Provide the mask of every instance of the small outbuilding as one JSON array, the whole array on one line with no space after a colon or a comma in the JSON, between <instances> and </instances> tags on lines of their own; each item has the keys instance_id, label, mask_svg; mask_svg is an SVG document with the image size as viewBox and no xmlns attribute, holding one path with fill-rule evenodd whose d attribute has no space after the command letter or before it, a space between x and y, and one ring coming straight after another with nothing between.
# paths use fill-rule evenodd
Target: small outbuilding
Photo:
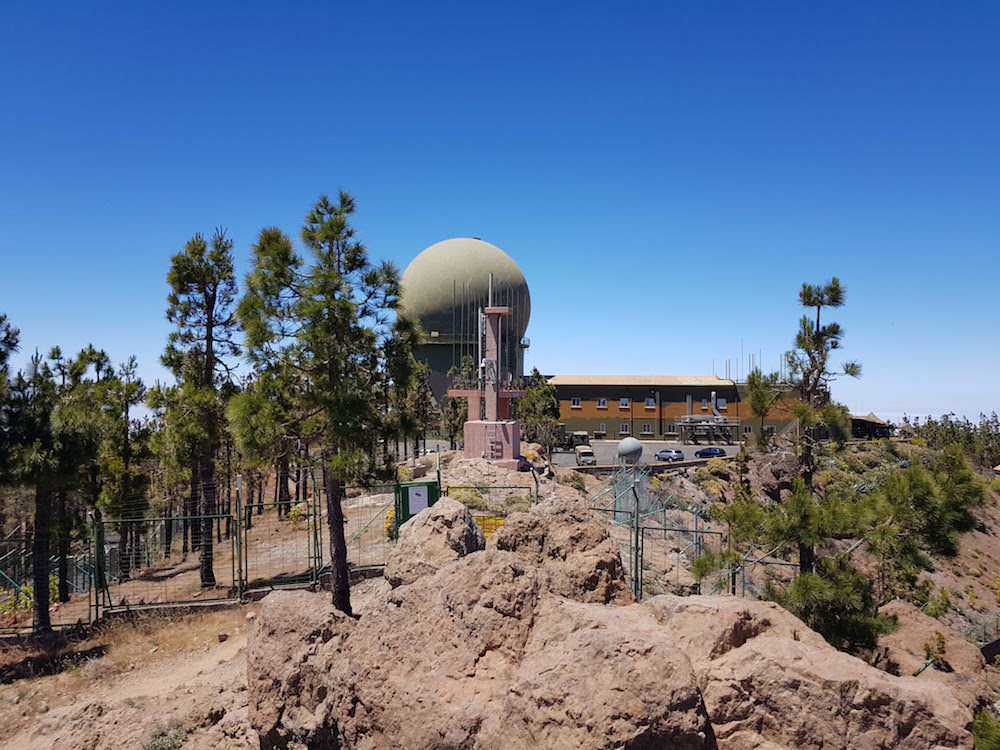
<instances>
[{"instance_id":1,"label":"small outbuilding","mask_svg":"<svg viewBox=\"0 0 1000 750\"><path fill-rule=\"evenodd\" d=\"M879 418L873 413L864 416L852 415L851 420L851 433L854 438L871 440L874 439L889 438L891 434L890 426L884 421Z\"/></svg>"}]
</instances>

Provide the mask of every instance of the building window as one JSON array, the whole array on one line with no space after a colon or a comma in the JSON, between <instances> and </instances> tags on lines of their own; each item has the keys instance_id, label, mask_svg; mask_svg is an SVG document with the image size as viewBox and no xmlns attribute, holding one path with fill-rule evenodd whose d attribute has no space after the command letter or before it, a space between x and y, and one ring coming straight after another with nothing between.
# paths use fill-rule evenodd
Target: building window
<instances>
[{"instance_id":1,"label":"building window","mask_svg":"<svg viewBox=\"0 0 1000 750\"><path fill-rule=\"evenodd\" d=\"M622 423L620 427L620 434L628 434L629 430L629 426L628 423Z\"/></svg>"},{"instance_id":2,"label":"building window","mask_svg":"<svg viewBox=\"0 0 1000 750\"><path fill-rule=\"evenodd\" d=\"M651 425L647 424L643 424L645 425L642 425L642 433L645 434L652 434L652 432Z\"/></svg>"},{"instance_id":3,"label":"building window","mask_svg":"<svg viewBox=\"0 0 1000 750\"><path fill-rule=\"evenodd\" d=\"M629 398L627 397L621 397L620 400L620 408L625 409L629 408Z\"/></svg>"},{"instance_id":4,"label":"building window","mask_svg":"<svg viewBox=\"0 0 1000 750\"><path fill-rule=\"evenodd\" d=\"M597 408L602 409L607 409L607 399L603 397L599 397L597 400Z\"/></svg>"},{"instance_id":5,"label":"building window","mask_svg":"<svg viewBox=\"0 0 1000 750\"><path fill-rule=\"evenodd\" d=\"M655 399L652 397L647 397L645 400L645 408L650 409L655 408Z\"/></svg>"},{"instance_id":6,"label":"building window","mask_svg":"<svg viewBox=\"0 0 1000 750\"><path fill-rule=\"evenodd\" d=\"M572 397L571 402L572 408L581 408L581 398L579 397Z\"/></svg>"},{"instance_id":7,"label":"building window","mask_svg":"<svg viewBox=\"0 0 1000 750\"><path fill-rule=\"evenodd\" d=\"M718 398L717 401L717 405L718 409L726 409L727 407L727 399L725 398Z\"/></svg>"},{"instance_id":8,"label":"building window","mask_svg":"<svg viewBox=\"0 0 1000 750\"><path fill-rule=\"evenodd\" d=\"M708 400L707 398L703 398L701 408L704 412L708 410Z\"/></svg>"},{"instance_id":9,"label":"building window","mask_svg":"<svg viewBox=\"0 0 1000 750\"><path fill-rule=\"evenodd\" d=\"M606 424L604 423L600 423L599 426L599 430L597 430L597 434L603 435L606 434Z\"/></svg>"},{"instance_id":10,"label":"building window","mask_svg":"<svg viewBox=\"0 0 1000 750\"><path fill-rule=\"evenodd\" d=\"M744 425L744 433L747 434L751 434L753 431L752 425Z\"/></svg>"}]
</instances>

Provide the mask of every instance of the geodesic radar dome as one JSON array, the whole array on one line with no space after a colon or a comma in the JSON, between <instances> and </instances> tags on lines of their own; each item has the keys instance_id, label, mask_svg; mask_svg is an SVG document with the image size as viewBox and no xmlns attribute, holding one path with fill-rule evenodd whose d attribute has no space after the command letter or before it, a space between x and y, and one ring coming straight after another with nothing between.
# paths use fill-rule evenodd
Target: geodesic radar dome
<instances>
[{"instance_id":1,"label":"geodesic radar dome","mask_svg":"<svg viewBox=\"0 0 1000 750\"><path fill-rule=\"evenodd\" d=\"M422 251L409 265L402 277L401 313L419 321L429 343L451 343L455 341L468 340L474 336L478 308L487 306L490 272L494 277L494 305L505 305L514 308L513 316L505 322L506 334L513 346L525 336L530 315L530 296L524 275L510 256L494 245L476 238L455 238L439 242Z\"/></svg>"}]
</instances>

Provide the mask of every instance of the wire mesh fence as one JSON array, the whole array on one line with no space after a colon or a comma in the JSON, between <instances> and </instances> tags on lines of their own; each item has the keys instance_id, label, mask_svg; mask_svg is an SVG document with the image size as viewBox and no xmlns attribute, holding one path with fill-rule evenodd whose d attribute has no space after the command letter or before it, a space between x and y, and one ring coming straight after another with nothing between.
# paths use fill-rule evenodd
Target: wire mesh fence
<instances>
[{"instance_id":1,"label":"wire mesh fence","mask_svg":"<svg viewBox=\"0 0 1000 750\"><path fill-rule=\"evenodd\" d=\"M452 483L442 487L442 494L463 503L473 512L479 512L497 517L505 517L513 512L526 511L536 499L535 487L525 485L492 485L481 483Z\"/></svg>"},{"instance_id":2,"label":"wire mesh fence","mask_svg":"<svg viewBox=\"0 0 1000 750\"><path fill-rule=\"evenodd\" d=\"M95 563L94 618L103 612L159 605L227 599L236 596L236 577L237 554L235 533L221 542L215 542L215 521L233 520L229 515L214 515L134 519L102 519L94 522L95 547L98 551ZM189 536L186 544L184 540L185 526ZM210 564L203 566L202 559L210 559Z\"/></svg>"},{"instance_id":3,"label":"wire mesh fence","mask_svg":"<svg viewBox=\"0 0 1000 750\"><path fill-rule=\"evenodd\" d=\"M8 537L0 542L0 634L31 630L34 600L34 590L31 539ZM89 543L84 543L73 553L67 556L64 575L65 591L60 592L60 557L52 554L48 559L48 585L50 622L55 627L69 626L89 621L89 605L92 580L91 553Z\"/></svg>"},{"instance_id":4,"label":"wire mesh fence","mask_svg":"<svg viewBox=\"0 0 1000 750\"><path fill-rule=\"evenodd\" d=\"M694 562L707 551L721 552L723 540L721 532L701 529L696 526L688 527L674 526L644 525L639 527L639 552L641 563L639 567L639 590L642 595L661 593L666 590L676 593L701 593L704 589L702 584L691 573Z\"/></svg>"},{"instance_id":5,"label":"wire mesh fence","mask_svg":"<svg viewBox=\"0 0 1000 750\"><path fill-rule=\"evenodd\" d=\"M395 513L394 509L395 493L395 485L382 485L370 488L350 488L342 505L345 516L345 533L348 551L348 564L354 568L369 569L384 566L388 550L395 533Z\"/></svg>"},{"instance_id":6,"label":"wire mesh fence","mask_svg":"<svg viewBox=\"0 0 1000 750\"><path fill-rule=\"evenodd\" d=\"M82 539L75 540L66 575L71 601L58 603L55 589L59 559L52 557L50 610L53 625L92 622L111 612L154 607L234 600L263 589L323 585L324 573L329 570L329 536L327 499L323 481L311 480L292 502L273 501L260 490L244 499L238 493L220 506L225 512L203 514L92 518ZM346 488L341 499L350 568L361 571L382 568L393 545L396 483ZM31 540L11 537L0 541L0 629L31 629ZM536 495L530 485L454 484L441 490L469 506L487 537L496 531L510 512L527 510ZM210 550L211 565L202 565Z\"/></svg>"}]
</instances>

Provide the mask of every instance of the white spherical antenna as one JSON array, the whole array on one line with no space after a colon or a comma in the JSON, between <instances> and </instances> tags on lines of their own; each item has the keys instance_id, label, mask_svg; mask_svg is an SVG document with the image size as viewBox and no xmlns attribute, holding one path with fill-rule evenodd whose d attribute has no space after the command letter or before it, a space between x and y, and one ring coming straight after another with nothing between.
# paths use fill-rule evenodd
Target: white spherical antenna
<instances>
[{"instance_id":1,"label":"white spherical antenna","mask_svg":"<svg viewBox=\"0 0 1000 750\"><path fill-rule=\"evenodd\" d=\"M633 437L627 437L620 441L617 450L618 458L628 464L634 464L638 462L641 456L643 449L641 442L637 439Z\"/></svg>"}]
</instances>

